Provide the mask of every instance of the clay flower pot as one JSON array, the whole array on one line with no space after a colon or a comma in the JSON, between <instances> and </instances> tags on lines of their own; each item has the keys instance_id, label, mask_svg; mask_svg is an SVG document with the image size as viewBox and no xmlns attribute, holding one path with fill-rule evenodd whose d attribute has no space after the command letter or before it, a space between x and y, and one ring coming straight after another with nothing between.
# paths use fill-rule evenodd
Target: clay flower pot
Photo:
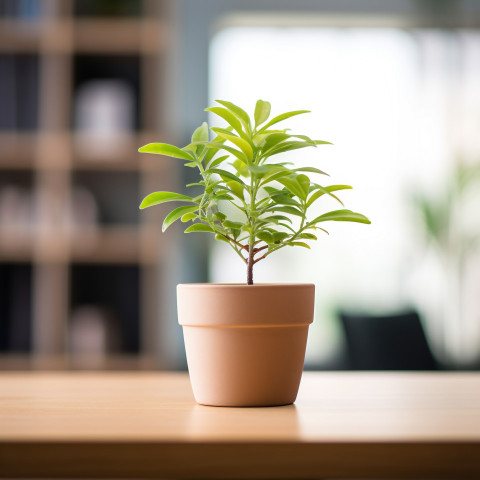
<instances>
[{"instance_id":1,"label":"clay flower pot","mask_svg":"<svg viewBox=\"0 0 480 480\"><path fill-rule=\"evenodd\" d=\"M302 374L309 323L313 322L314 300L314 284L181 284L177 286L178 318L183 328L189 372L194 395L197 402L204 405L227 406L269 406L290 404L295 401Z\"/></svg>"}]
</instances>

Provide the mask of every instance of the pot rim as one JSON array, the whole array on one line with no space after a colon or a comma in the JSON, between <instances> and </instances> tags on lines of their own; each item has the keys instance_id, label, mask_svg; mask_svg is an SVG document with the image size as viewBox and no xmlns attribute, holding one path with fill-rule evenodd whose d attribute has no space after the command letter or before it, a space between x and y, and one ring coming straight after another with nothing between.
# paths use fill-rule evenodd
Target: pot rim
<instances>
[{"instance_id":1,"label":"pot rim","mask_svg":"<svg viewBox=\"0 0 480 480\"><path fill-rule=\"evenodd\" d=\"M266 326L286 326L301 325L308 326L313 320L315 286L313 283L307 284L283 283L271 284L225 284L194 283L190 284L178 284L177 290L178 322L184 326L213 326L217 327Z\"/></svg>"}]
</instances>

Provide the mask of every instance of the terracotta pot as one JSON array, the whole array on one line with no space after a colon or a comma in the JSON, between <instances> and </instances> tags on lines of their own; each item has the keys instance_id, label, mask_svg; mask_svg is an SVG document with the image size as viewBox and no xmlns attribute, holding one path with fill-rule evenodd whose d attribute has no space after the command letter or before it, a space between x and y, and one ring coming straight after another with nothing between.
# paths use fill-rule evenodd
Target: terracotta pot
<instances>
[{"instance_id":1,"label":"terracotta pot","mask_svg":"<svg viewBox=\"0 0 480 480\"><path fill-rule=\"evenodd\" d=\"M178 314L179 322L183 327L189 373L195 399L200 404L222 406L269 406L290 404L295 401L302 373L309 325L313 320L315 286L311 284L180 284L177 288Z\"/></svg>"}]
</instances>

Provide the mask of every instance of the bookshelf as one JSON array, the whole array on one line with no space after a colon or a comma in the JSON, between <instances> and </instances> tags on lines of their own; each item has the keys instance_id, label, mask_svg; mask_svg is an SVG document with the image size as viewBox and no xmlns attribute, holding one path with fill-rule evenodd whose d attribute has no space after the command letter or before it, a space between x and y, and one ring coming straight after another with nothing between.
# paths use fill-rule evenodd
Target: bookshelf
<instances>
[{"instance_id":1,"label":"bookshelf","mask_svg":"<svg viewBox=\"0 0 480 480\"><path fill-rule=\"evenodd\" d=\"M161 110L169 37L169 0L76 1L72 0L0 0L0 104L5 105L0 114L0 320L0 355L9 366L56 365L63 368L132 366L136 368L162 365L156 344L159 333L159 270L165 254L158 246L162 209L139 215L137 206L144 195L154 189L171 188L176 180L175 163L142 157L136 151L141 144L167 138Z\"/></svg>"}]
</instances>

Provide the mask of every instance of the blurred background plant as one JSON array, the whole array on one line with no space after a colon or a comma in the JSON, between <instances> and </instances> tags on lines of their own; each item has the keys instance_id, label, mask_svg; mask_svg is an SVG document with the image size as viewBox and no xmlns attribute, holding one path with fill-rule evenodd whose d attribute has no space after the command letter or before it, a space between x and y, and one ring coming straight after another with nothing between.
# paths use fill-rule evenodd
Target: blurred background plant
<instances>
[{"instance_id":1,"label":"blurred background plant","mask_svg":"<svg viewBox=\"0 0 480 480\"><path fill-rule=\"evenodd\" d=\"M443 324L442 331L442 339L439 354L441 358L451 366L467 366L475 363L480 357L478 346L480 338L480 312L477 301L479 293L478 265L480 244L480 163L467 163L458 158L454 164L441 192L430 196L422 192L416 192L413 196L413 204L423 229L424 237L427 242L425 246L433 251L433 261L438 263L440 288L439 294L432 305L424 304L426 315L440 316Z\"/></svg>"}]
</instances>

